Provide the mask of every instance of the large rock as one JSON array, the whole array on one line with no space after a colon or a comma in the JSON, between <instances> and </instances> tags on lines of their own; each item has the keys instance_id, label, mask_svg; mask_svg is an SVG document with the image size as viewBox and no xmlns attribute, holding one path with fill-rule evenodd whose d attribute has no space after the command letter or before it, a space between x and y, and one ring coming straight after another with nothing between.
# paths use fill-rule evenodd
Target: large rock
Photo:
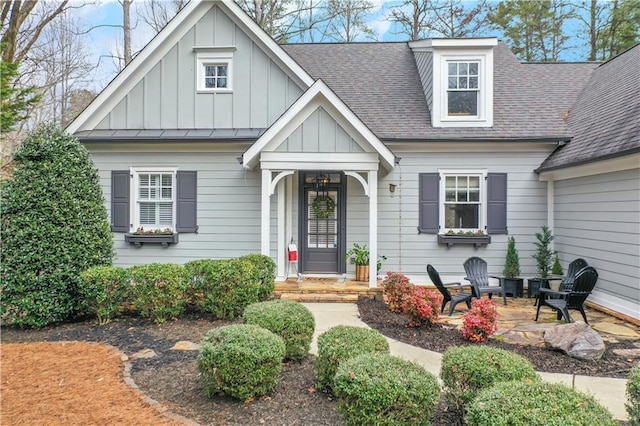
<instances>
[{"instance_id":1,"label":"large rock","mask_svg":"<svg viewBox=\"0 0 640 426\"><path fill-rule=\"evenodd\" d=\"M554 324L530 324L532 325L520 326L497 331L494 337L497 341L502 341L506 343L539 347L545 348L546 346L544 339L544 334L548 329L558 326Z\"/></svg>"},{"instance_id":2,"label":"large rock","mask_svg":"<svg viewBox=\"0 0 640 426\"><path fill-rule=\"evenodd\" d=\"M572 323L559 325L544 332L544 340L547 348L556 350L560 350L575 358L586 360L596 360L602 357L606 349L605 344L601 336L588 325L580 321Z\"/></svg>"}]
</instances>

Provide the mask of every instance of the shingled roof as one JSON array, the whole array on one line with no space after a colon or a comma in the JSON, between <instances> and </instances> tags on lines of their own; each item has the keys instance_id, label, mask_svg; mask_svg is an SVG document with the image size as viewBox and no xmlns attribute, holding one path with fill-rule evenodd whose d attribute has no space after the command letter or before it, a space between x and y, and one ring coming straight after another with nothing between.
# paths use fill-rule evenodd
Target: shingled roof
<instances>
[{"instance_id":1,"label":"shingled roof","mask_svg":"<svg viewBox=\"0 0 640 426\"><path fill-rule=\"evenodd\" d=\"M284 49L314 78L321 78L356 114L383 141L398 140L568 140L572 134L563 118L575 101L597 65L592 63L565 63L521 64L504 43L499 42L494 51L494 125L490 128L432 128L430 115L413 54L407 42L391 43L300 44L284 45Z\"/></svg>"},{"instance_id":2,"label":"shingled roof","mask_svg":"<svg viewBox=\"0 0 640 426\"><path fill-rule=\"evenodd\" d=\"M546 159L537 171L539 172L577 165L629 154L640 151L640 43L622 54L598 67L571 110L568 119L569 127L573 137L569 143L555 151L550 157Z\"/></svg>"}]
</instances>

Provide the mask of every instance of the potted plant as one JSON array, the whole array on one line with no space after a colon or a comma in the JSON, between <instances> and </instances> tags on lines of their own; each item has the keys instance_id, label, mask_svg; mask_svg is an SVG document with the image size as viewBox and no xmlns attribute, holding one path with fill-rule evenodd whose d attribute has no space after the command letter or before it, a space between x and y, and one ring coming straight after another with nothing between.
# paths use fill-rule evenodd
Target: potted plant
<instances>
[{"instance_id":1,"label":"potted plant","mask_svg":"<svg viewBox=\"0 0 640 426\"><path fill-rule=\"evenodd\" d=\"M563 277L563 271L557 252L555 255L554 262L552 267L551 272L552 277ZM562 282L562 278L558 278L556 279L550 280L550 286L553 290L558 291Z\"/></svg>"},{"instance_id":2,"label":"potted plant","mask_svg":"<svg viewBox=\"0 0 640 426\"><path fill-rule=\"evenodd\" d=\"M357 243L354 243L352 248L347 251L345 255L345 260L352 258L353 262L356 266L356 281L369 281L369 270L370 254L369 250L365 244L361 245ZM381 264L382 260L386 260L386 256L380 255L377 262L377 272L379 272L381 268Z\"/></svg>"},{"instance_id":3,"label":"potted plant","mask_svg":"<svg viewBox=\"0 0 640 426\"><path fill-rule=\"evenodd\" d=\"M160 244L167 248L170 244L174 244L178 242L178 234L173 232L172 228L156 229L145 229L142 227L138 227L134 233L125 234L125 242L126 242L140 248L145 243L156 244Z\"/></svg>"},{"instance_id":4,"label":"potted plant","mask_svg":"<svg viewBox=\"0 0 640 426\"><path fill-rule=\"evenodd\" d=\"M519 277L520 273L519 255L516 249L516 243L515 238L512 236L508 238L508 243L504 266L503 268L504 284L506 291L517 296L522 296L523 279Z\"/></svg>"},{"instance_id":5,"label":"potted plant","mask_svg":"<svg viewBox=\"0 0 640 426\"><path fill-rule=\"evenodd\" d=\"M542 226L542 232L534 234L537 240L534 244L536 247L536 251L533 256L536 261L538 272L540 278L548 278L552 267L553 257L555 253L551 250L550 246L553 239L552 231L546 226Z\"/></svg>"}]
</instances>

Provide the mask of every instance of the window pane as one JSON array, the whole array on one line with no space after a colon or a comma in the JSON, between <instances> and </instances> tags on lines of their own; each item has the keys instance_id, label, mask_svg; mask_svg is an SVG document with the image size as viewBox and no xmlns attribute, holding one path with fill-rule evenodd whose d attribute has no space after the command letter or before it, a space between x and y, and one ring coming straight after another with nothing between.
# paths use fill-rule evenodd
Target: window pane
<instances>
[{"instance_id":1,"label":"window pane","mask_svg":"<svg viewBox=\"0 0 640 426\"><path fill-rule=\"evenodd\" d=\"M459 67L458 65L459 71L459 75L465 75L467 74L468 64L466 63L459 63Z\"/></svg>"},{"instance_id":2,"label":"window pane","mask_svg":"<svg viewBox=\"0 0 640 426\"><path fill-rule=\"evenodd\" d=\"M478 219L479 205L477 204L457 204L455 205L445 205L445 228L449 228L478 229L479 227Z\"/></svg>"},{"instance_id":3,"label":"window pane","mask_svg":"<svg viewBox=\"0 0 640 426\"><path fill-rule=\"evenodd\" d=\"M139 212L140 216L139 221L141 225L155 225L156 207L156 203L139 203Z\"/></svg>"},{"instance_id":4,"label":"window pane","mask_svg":"<svg viewBox=\"0 0 640 426\"><path fill-rule=\"evenodd\" d=\"M218 78L217 81L217 87L220 88L226 88L227 86L227 79L225 78Z\"/></svg>"},{"instance_id":5,"label":"window pane","mask_svg":"<svg viewBox=\"0 0 640 426\"><path fill-rule=\"evenodd\" d=\"M477 176L469 176L468 179L469 184L469 188L479 188L480 186L480 178Z\"/></svg>"},{"instance_id":6,"label":"window pane","mask_svg":"<svg viewBox=\"0 0 640 426\"><path fill-rule=\"evenodd\" d=\"M205 87L208 88L215 88L215 78L205 78Z\"/></svg>"},{"instance_id":7,"label":"window pane","mask_svg":"<svg viewBox=\"0 0 640 426\"><path fill-rule=\"evenodd\" d=\"M449 63L448 66L448 75L452 76L453 75L457 75L457 63Z\"/></svg>"},{"instance_id":8,"label":"window pane","mask_svg":"<svg viewBox=\"0 0 640 426\"><path fill-rule=\"evenodd\" d=\"M459 176L458 179L458 186L459 188L464 190L465 189L468 187L468 177L466 176Z\"/></svg>"},{"instance_id":9,"label":"window pane","mask_svg":"<svg viewBox=\"0 0 640 426\"><path fill-rule=\"evenodd\" d=\"M158 203L159 211L158 226L171 226L173 221L172 220L172 203Z\"/></svg>"},{"instance_id":10,"label":"window pane","mask_svg":"<svg viewBox=\"0 0 640 426\"><path fill-rule=\"evenodd\" d=\"M458 91L454 92L448 92L448 115L459 115L463 116L472 115L477 115L477 97L478 92L474 91Z\"/></svg>"},{"instance_id":11,"label":"window pane","mask_svg":"<svg viewBox=\"0 0 640 426\"><path fill-rule=\"evenodd\" d=\"M216 66L208 65L206 66L205 67L205 76L215 76L216 74Z\"/></svg>"},{"instance_id":12,"label":"window pane","mask_svg":"<svg viewBox=\"0 0 640 426\"><path fill-rule=\"evenodd\" d=\"M456 177L454 176L447 176L445 180L446 188L455 188L456 186Z\"/></svg>"},{"instance_id":13,"label":"window pane","mask_svg":"<svg viewBox=\"0 0 640 426\"><path fill-rule=\"evenodd\" d=\"M469 201L474 202L478 202L480 201L479 196L479 191L477 190L470 190L469 193Z\"/></svg>"},{"instance_id":14,"label":"window pane","mask_svg":"<svg viewBox=\"0 0 640 426\"><path fill-rule=\"evenodd\" d=\"M445 191L445 199L447 202L451 202L456 201L456 192L453 190L449 190Z\"/></svg>"},{"instance_id":15,"label":"window pane","mask_svg":"<svg viewBox=\"0 0 640 426\"><path fill-rule=\"evenodd\" d=\"M457 87L457 78L455 77L449 77L448 80L448 88L451 89L456 89Z\"/></svg>"},{"instance_id":16,"label":"window pane","mask_svg":"<svg viewBox=\"0 0 640 426\"><path fill-rule=\"evenodd\" d=\"M462 89L466 89L467 87L467 78L465 77L459 77L458 82L458 88Z\"/></svg>"},{"instance_id":17,"label":"window pane","mask_svg":"<svg viewBox=\"0 0 640 426\"><path fill-rule=\"evenodd\" d=\"M469 88L478 88L478 77L470 77L469 80Z\"/></svg>"},{"instance_id":18,"label":"window pane","mask_svg":"<svg viewBox=\"0 0 640 426\"><path fill-rule=\"evenodd\" d=\"M469 74L472 75L478 75L478 63L469 63Z\"/></svg>"},{"instance_id":19,"label":"window pane","mask_svg":"<svg viewBox=\"0 0 640 426\"><path fill-rule=\"evenodd\" d=\"M147 174L139 174L139 181L141 186L148 186L149 184L149 175Z\"/></svg>"},{"instance_id":20,"label":"window pane","mask_svg":"<svg viewBox=\"0 0 640 426\"><path fill-rule=\"evenodd\" d=\"M227 67L226 65L224 66L218 66L217 68L218 76L227 76Z\"/></svg>"},{"instance_id":21,"label":"window pane","mask_svg":"<svg viewBox=\"0 0 640 426\"><path fill-rule=\"evenodd\" d=\"M459 191L458 194L458 199L457 201L461 202L465 202L469 201L468 199L468 195L466 191Z\"/></svg>"}]
</instances>

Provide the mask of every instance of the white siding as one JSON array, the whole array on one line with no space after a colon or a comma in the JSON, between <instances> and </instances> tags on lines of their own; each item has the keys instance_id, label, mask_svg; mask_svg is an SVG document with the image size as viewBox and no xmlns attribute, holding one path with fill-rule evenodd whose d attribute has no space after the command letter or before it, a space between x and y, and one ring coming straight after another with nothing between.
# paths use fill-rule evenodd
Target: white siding
<instances>
[{"instance_id":1,"label":"white siding","mask_svg":"<svg viewBox=\"0 0 640 426\"><path fill-rule=\"evenodd\" d=\"M555 183L555 221L554 226L555 246L564 267L575 258L581 257L597 269L599 276L597 285L591 300L602 305L640 319L640 169L624 171L557 181ZM631 302L630 313L618 304Z\"/></svg>"}]
</instances>

